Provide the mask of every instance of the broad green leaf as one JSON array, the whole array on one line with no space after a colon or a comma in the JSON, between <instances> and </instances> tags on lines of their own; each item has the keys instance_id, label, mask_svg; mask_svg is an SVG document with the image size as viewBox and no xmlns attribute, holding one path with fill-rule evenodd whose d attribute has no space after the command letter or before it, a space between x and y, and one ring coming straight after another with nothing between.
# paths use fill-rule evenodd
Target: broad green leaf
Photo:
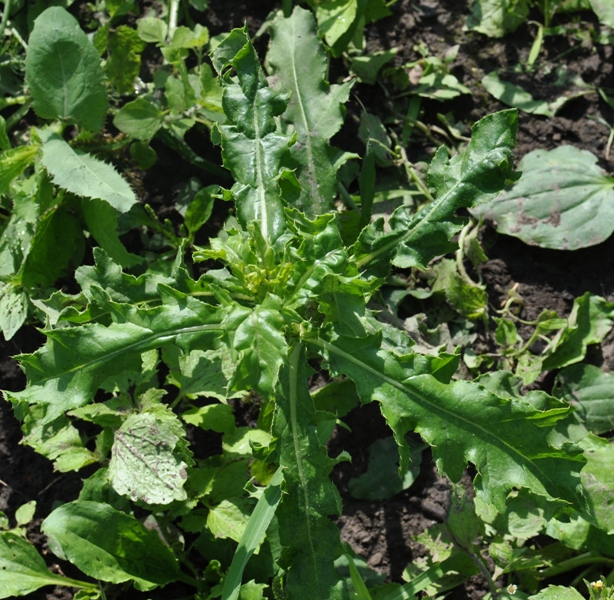
<instances>
[{"instance_id":1,"label":"broad green leaf","mask_svg":"<svg viewBox=\"0 0 614 600\"><path fill-rule=\"evenodd\" d=\"M223 401L236 395L229 391L231 378L235 366L224 351L201 350L197 349L179 358L179 367L181 375L177 383L181 389L181 393L188 396L203 396L216 398Z\"/></svg>"},{"instance_id":2,"label":"broad green leaf","mask_svg":"<svg viewBox=\"0 0 614 600\"><path fill-rule=\"evenodd\" d=\"M530 3L526 0L474 0L471 8L471 12L467 20L467 29L477 31L491 37L502 37L507 33L513 32L517 28L526 21L529 11Z\"/></svg>"},{"instance_id":3,"label":"broad green leaf","mask_svg":"<svg viewBox=\"0 0 614 600\"><path fill-rule=\"evenodd\" d=\"M209 32L207 28L197 23L193 30L183 26L178 27L174 32L171 42L171 46L174 48L185 48L190 49L199 48L207 44L209 37Z\"/></svg>"},{"instance_id":4,"label":"broad green leaf","mask_svg":"<svg viewBox=\"0 0 614 600\"><path fill-rule=\"evenodd\" d=\"M98 243L112 259L116 263L125 268L133 267L143 262L143 259L135 254L129 253L119 239L118 226L118 213L116 209L106 201L97 199L84 199L82 203L82 209L84 217L90 233Z\"/></svg>"},{"instance_id":5,"label":"broad green leaf","mask_svg":"<svg viewBox=\"0 0 614 600\"><path fill-rule=\"evenodd\" d=\"M574 405L588 430L598 435L614 430L614 376L610 373L605 373L599 368L592 365L582 364L577 364L562 369L557 375L552 394Z\"/></svg>"},{"instance_id":6,"label":"broad green leaf","mask_svg":"<svg viewBox=\"0 0 614 600\"><path fill-rule=\"evenodd\" d=\"M330 515L339 514L341 508L338 493L328 477L334 463L328 456L326 449L319 441L313 419L315 410L306 383L313 371L307 366L304 352L297 343L283 367L283 374L280 378L282 390L277 398L273 429L279 454L279 463L283 470L285 484L283 497L277 512L280 538L283 549L280 564L285 570L286 592L290 600L320 600L324 598L332 600L348 600L348 591L333 567L333 561L343 553L340 542L338 529L329 519Z\"/></svg>"},{"instance_id":7,"label":"broad green leaf","mask_svg":"<svg viewBox=\"0 0 614 600\"><path fill-rule=\"evenodd\" d=\"M23 172L33 161L38 149L33 145L27 145L5 150L0 156L0 193L6 193L12 180Z\"/></svg>"},{"instance_id":8,"label":"broad green leaf","mask_svg":"<svg viewBox=\"0 0 614 600\"><path fill-rule=\"evenodd\" d=\"M23 443L31 447L38 453L53 461L55 470L62 472L76 471L89 464L96 462L98 458L94 453L84 447L83 441L77 429L73 426L68 418L62 416L47 424L43 424L42 420L45 414L44 407L34 406L29 409L22 425L24 436Z\"/></svg>"},{"instance_id":9,"label":"broad green leaf","mask_svg":"<svg viewBox=\"0 0 614 600\"><path fill-rule=\"evenodd\" d=\"M489 203L472 210L473 214L494 223L497 231L520 238L526 243L559 250L573 250L601 243L614 232L614 178L607 176L597 163L597 157L589 152L570 145L563 145L551 151L535 150L526 155L518 165L523 175L518 182Z\"/></svg>"},{"instance_id":10,"label":"broad green leaf","mask_svg":"<svg viewBox=\"0 0 614 600\"><path fill-rule=\"evenodd\" d=\"M253 512L250 517L233 558L231 565L224 583L222 594L222 600L237 600L240 591L243 572L249 560L261 542L272 520L282 495L281 486L283 479L282 468L278 468L260 497Z\"/></svg>"},{"instance_id":11,"label":"broad green leaf","mask_svg":"<svg viewBox=\"0 0 614 600\"><path fill-rule=\"evenodd\" d=\"M137 139L148 141L154 136L163 123L163 114L154 104L143 98L138 98L126 104L118 111L113 120L113 124L121 131Z\"/></svg>"},{"instance_id":12,"label":"broad green leaf","mask_svg":"<svg viewBox=\"0 0 614 600\"><path fill-rule=\"evenodd\" d=\"M295 205L312 218L329 211L333 208L333 199L337 193L337 180L336 173L341 164L338 154L328 143L341 127L344 116L343 104L348 100L351 83L330 86L327 81L328 65L326 54L318 38L316 23L311 12L296 6L289 20L278 16L270 29L271 41L268 55L269 69L276 79L275 88L290 95L288 106L283 116L284 120L293 125L298 139L291 149L292 155L299 167L298 178L302 188L300 198Z\"/></svg>"},{"instance_id":13,"label":"broad green leaf","mask_svg":"<svg viewBox=\"0 0 614 600\"><path fill-rule=\"evenodd\" d=\"M159 537L156 531L148 530L135 518L119 511L106 504L89 501L76 501L62 505L54 510L41 524L41 531L48 536L51 548L58 551L83 572L93 578L114 583L134 581L138 589L147 590L176 580L179 575L178 563L172 552Z\"/></svg>"},{"instance_id":14,"label":"broad green leaf","mask_svg":"<svg viewBox=\"0 0 614 600\"><path fill-rule=\"evenodd\" d=\"M530 489L533 493L553 499L561 498L582 508L579 475L583 460L575 448L565 447L558 449L549 444L548 436L553 425L569 413L565 407L540 411L527 402L499 396L476 383L459 380L445 385L429 374L416 374L414 355L398 355L384 348L378 336L351 338L334 335L331 340L310 340L312 344L326 351L334 375L344 374L352 379L363 402L380 401L382 413L393 432L401 453L400 471L404 472L408 465L409 453L404 437L406 431L415 430L433 449L433 455L439 469L454 481L459 481L468 461L475 464L479 474L477 494L481 501L493 505L499 513L504 511L506 494L514 487Z\"/></svg>"},{"instance_id":15,"label":"broad green leaf","mask_svg":"<svg viewBox=\"0 0 614 600\"><path fill-rule=\"evenodd\" d=\"M292 185L292 178L289 174L289 147L291 136L280 133L275 118L283 113L287 104L287 99L270 88L260 66L259 59L245 31L236 29L217 47L212 57L215 68L222 75L224 111L227 117L227 124L217 126L220 134L224 164L232 173L236 182L232 189L237 205L238 216L244 226L254 221L258 224L265 240L273 243L283 231L285 226L280 181L282 177ZM232 78L227 66L233 66L237 79Z\"/></svg>"},{"instance_id":16,"label":"broad green leaf","mask_svg":"<svg viewBox=\"0 0 614 600\"><path fill-rule=\"evenodd\" d=\"M567 325L555 337L552 343L554 350L544 359L543 368L547 370L564 367L580 361L586 356L587 345L601 343L612 328L614 320L614 302L607 302L603 297L587 293L575 299L572 311L567 320Z\"/></svg>"},{"instance_id":17,"label":"broad green leaf","mask_svg":"<svg viewBox=\"0 0 614 600\"><path fill-rule=\"evenodd\" d=\"M237 457L237 456L250 457L254 455L254 446L261 446L265 447L269 445L271 441L271 434L262 429L243 427L238 427L224 434L222 445L223 449L228 456Z\"/></svg>"},{"instance_id":18,"label":"broad green leaf","mask_svg":"<svg viewBox=\"0 0 614 600\"><path fill-rule=\"evenodd\" d=\"M49 571L44 560L27 540L12 532L0 532L0 598L10 598L18 596L24 596L44 586L53 585L65 585L75 587L93 587L93 585L86 582L80 582L57 575Z\"/></svg>"},{"instance_id":19,"label":"broad green leaf","mask_svg":"<svg viewBox=\"0 0 614 600\"><path fill-rule=\"evenodd\" d=\"M108 104L103 83L104 77L98 53L79 26L77 20L64 9L60 7L51 7L44 11L36 20L28 42L26 57L26 78L34 103L34 109L40 117L50 119L66 119L92 131L101 129Z\"/></svg>"},{"instance_id":20,"label":"broad green leaf","mask_svg":"<svg viewBox=\"0 0 614 600\"><path fill-rule=\"evenodd\" d=\"M18 526L24 526L29 524L33 520L36 509L36 501L32 500L22 505L16 510L15 515L15 519Z\"/></svg>"},{"instance_id":21,"label":"broad green leaf","mask_svg":"<svg viewBox=\"0 0 614 600\"><path fill-rule=\"evenodd\" d=\"M561 95L553 101L537 100L522 87L511 82L502 80L499 76L498 71L494 71L488 74L482 79L482 83L488 92L501 102L509 106L520 109L526 113L552 117L570 100L594 90L576 74L566 69L559 69L558 78L554 85L560 88Z\"/></svg>"},{"instance_id":22,"label":"broad green leaf","mask_svg":"<svg viewBox=\"0 0 614 600\"><path fill-rule=\"evenodd\" d=\"M229 315L224 324L228 331L234 331L232 345L239 355L236 369L232 382L232 389L241 390L253 389L263 395L272 394L277 382L280 367L287 353L287 344L282 333L284 321L281 311L282 307L281 300L269 294L262 303L252 310L237 306Z\"/></svg>"},{"instance_id":23,"label":"broad green leaf","mask_svg":"<svg viewBox=\"0 0 614 600\"><path fill-rule=\"evenodd\" d=\"M112 19L116 17L122 16L135 9L135 0L105 0L105 8L109 14Z\"/></svg>"},{"instance_id":24,"label":"broad green leaf","mask_svg":"<svg viewBox=\"0 0 614 600\"><path fill-rule=\"evenodd\" d=\"M44 286L51 286L71 264L79 264L83 255L84 241L82 229L78 221L67 207L61 206L57 209L48 211L40 217L37 223L35 235L32 239L28 254L22 266L21 277L23 285L27 287Z\"/></svg>"},{"instance_id":25,"label":"broad green leaf","mask_svg":"<svg viewBox=\"0 0 614 600\"><path fill-rule=\"evenodd\" d=\"M216 506L211 508L207 517L207 526L216 538L229 538L239 543L246 529L249 517L249 511L251 507L251 503L245 499L241 498L236 498L228 500L224 500Z\"/></svg>"},{"instance_id":26,"label":"broad green leaf","mask_svg":"<svg viewBox=\"0 0 614 600\"><path fill-rule=\"evenodd\" d=\"M212 430L220 433L231 432L235 427L235 418L231 406L226 404L213 404L205 406L186 410L182 414L183 421L206 430Z\"/></svg>"},{"instance_id":27,"label":"broad green leaf","mask_svg":"<svg viewBox=\"0 0 614 600\"><path fill-rule=\"evenodd\" d=\"M43 141L42 164L47 169L56 185L74 194L88 198L104 200L120 212L126 212L137 201L134 193L127 182L118 174L112 166L105 163L82 151L74 150L59 136L48 130L38 130Z\"/></svg>"},{"instance_id":28,"label":"broad green leaf","mask_svg":"<svg viewBox=\"0 0 614 600\"><path fill-rule=\"evenodd\" d=\"M333 56L339 56L347 47L359 28L362 29L364 11L369 0L331 0L316 3L316 15L319 30L324 36L326 42L332 49Z\"/></svg>"},{"instance_id":29,"label":"broad green leaf","mask_svg":"<svg viewBox=\"0 0 614 600\"><path fill-rule=\"evenodd\" d=\"M483 533L483 523L476 513L474 503L472 498L468 496L463 484L453 484L449 507L447 512L446 527L449 534L457 545L466 550L471 550L479 535Z\"/></svg>"},{"instance_id":30,"label":"broad green leaf","mask_svg":"<svg viewBox=\"0 0 614 600\"><path fill-rule=\"evenodd\" d=\"M599 19L600 23L608 26L614 29L614 5L608 0L590 0L590 4L593 10L596 14Z\"/></svg>"},{"instance_id":31,"label":"broad green leaf","mask_svg":"<svg viewBox=\"0 0 614 600\"><path fill-rule=\"evenodd\" d=\"M395 210L385 228L384 219L380 218L364 229L353 248L359 270L368 267L367 274L385 275L389 270L389 263L403 268L416 267L423 269L433 257L455 250L455 245L449 241L462 227L463 221L453 215L458 208L476 206L495 198L512 173L512 155L517 127L517 111L509 110L487 116L473 125L471 142L463 152L450 159L444 146L439 149L432 160L427 180L435 199L411 217L403 206Z\"/></svg>"},{"instance_id":32,"label":"broad green leaf","mask_svg":"<svg viewBox=\"0 0 614 600\"><path fill-rule=\"evenodd\" d=\"M349 480L348 487L350 494L354 498L370 500L385 500L402 491L409 488L414 482L420 471L423 450L425 446L419 443L410 443L411 455L410 464L402 479L399 476L398 447L393 437L388 437L376 441L368 448L369 456L368 470L361 476Z\"/></svg>"},{"instance_id":33,"label":"broad green leaf","mask_svg":"<svg viewBox=\"0 0 614 600\"><path fill-rule=\"evenodd\" d=\"M173 342L187 351L192 343L210 344L219 336L221 315L218 309L183 295L161 285L159 291L163 304L155 308L135 308L106 301L114 313L115 321L108 326L96 323L47 331L48 339L45 345L34 354L19 356L30 381L25 391L5 393L11 401L24 401L30 404L41 404L47 406L46 422L51 421L68 410L82 406L93 400L97 390L109 376L126 371L142 372L141 353Z\"/></svg>"},{"instance_id":34,"label":"broad green leaf","mask_svg":"<svg viewBox=\"0 0 614 600\"><path fill-rule=\"evenodd\" d=\"M154 17L145 17L137 21L137 31L140 38L147 43L164 43L168 30L168 25L164 20Z\"/></svg>"},{"instance_id":35,"label":"broad green leaf","mask_svg":"<svg viewBox=\"0 0 614 600\"><path fill-rule=\"evenodd\" d=\"M187 496L184 486L187 480L185 444L185 432L178 418L170 411L145 412L129 416L115 434L108 474L109 480L117 493L147 504L168 504L175 500L185 500Z\"/></svg>"},{"instance_id":36,"label":"broad green leaf","mask_svg":"<svg viewBox=\"0 0 614 600\"><path fill-rule=\"evenodd\" d=\"M607 440L590 434L578 443L585 449L585 455L587 462L581 472L582 480L589 508L588 514L591 522L597 527L609 534L614 534L614 516L613 512L614 502L614 446Z\"/></svg>"},{"instance_id":37,"label":"broad green leaf","mask_svg":"<svg viewBox=\"0 0 614 600\"><path fill-rule=\"evenodd\" d=\"M559 585L549 585L548 587L536 594L529 597L529 600L581 600L583 597L576 589Z\"/></svg>"},{"instance_id":38,"label":"broad green leaf","mask_svg":"<svg viewBox=\"0 0 614 600\"><path fill-rule=\"evenodd\" d=\"M360 81L371 85L375 85L380 69L394 58L398 50L396 47L390 50L376 52L368 55L355 57L351 59L350 70L357 76Z\"/></svg>"},{"instance_id":39,"label":"broad green leaf","mask_svg":"<svg viewBox=\"0 0 614 600\"><path fill-rule=\"evenodd\" d=\"M10 340L24 323L27 316L28 308L28 298L24 291L10 284L0 283L0 326L5 340Z\"/></svg>"},{"instance_id":40,"label":"broad green leaf","mask_svg":"<svg viewBox=\"0 0 614 600\"><path fill-rule=\"evenodd\" d=\"M476 319L481 317L487 313L488 296L485 287L476 284L470 285L460 274L457 268L456 261L452 259L442 259L434 268L435 279L432 285L432 291L443 293L450 305L462 315L470 319Z\"/></svg>"},{"instance_id":41,"label":"broad green leaf","mask_svg":"<svg viewBox=\"0 0 614 600\"><path fill-rule=\"evenodd\" d=\"M105 68L107 75L117 91L121 94L133 94L135 80L139 75L141 63L141 53L147 45L140 38L136 30L126 25L121 25L109 33L108 44L108 56Z\"/></svg>"},{"instance_id":42,"label":"broad green leaf","mask_svg":"<svg viewBox=\"0 0 614 600\"><path fill-rule=\"evenodd\" d=\"M135 142L130 145L130 154L141 170L148 170L156 164L158 158L154 149L145 142Z\"/></svg>"},{"instance_id":43,"label":"broad green leaf","mask_svg":"<svg viewBox=\"0 0 614 600\"><path fill-rule=\"evenodd\" d=\"M184 223L190 235L194 236L197 231L209 220L212 214L215 200L214 195L220 192L220 188L216 185L212 185L199 190L189 204L184 215L185 219Z\"/></svg>"}]
</instances>

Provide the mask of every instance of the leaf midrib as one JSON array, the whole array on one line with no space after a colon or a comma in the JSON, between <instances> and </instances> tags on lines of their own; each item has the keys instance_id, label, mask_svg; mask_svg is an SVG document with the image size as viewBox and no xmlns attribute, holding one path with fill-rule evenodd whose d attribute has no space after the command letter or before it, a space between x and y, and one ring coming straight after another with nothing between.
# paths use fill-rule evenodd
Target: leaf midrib
<instances>
[{"instance_id":1,"label":"leaf midrib","mask_svg":"<svg viewBox=\"0 0 614 600\"><path fill-rule=\"evenodd\" d=\"M118 349L104 355L62 371L51 376L36 381L34 385L38 386L43 385L50 381L58 379L65 375L84 369L88 369L97 364L107 362L120 355L132 351L137 350L141 347L145 347L155 340L161 340L166 337L171 339L180 335L200 332L204 331L225 330L220 324L206 324L203 325L167 330L157 333L153 333L145 338L131 343ZM54 343L62 343L54 339Z\"/></svg>"},{"instance_id":2,"label":"leaf midrib","mask_svg":"<svg viewBox=\"0 0 614 600\"><path fill-rule=\"evenodd\" d=\"M387 252L393 247L404 241L416 232L426 224L430 224L431 215L438 209L446 203L456 194L457 188L465 183L472 173L480 168L482 164L494 154L500 151L502 147L498 147L491 150L481 159L474 162L466 172L462 174L454 185L443 196L432 203L432 208L412 227L411 225L405 233L395 238L380 248L364 256L355 263L359 269L372 260L376 258L380 255ZM418 212L411 221L415 221L419 214Z\"/></svg>"},{"instance_id":3,"label":"leaf midrib","mask_svg":"<svg viewBox=\"0 0 614 600\"><path fill-rule=\"evenodd\" d=\"M372 374L401 391L411 398L417 404L427 404L435 413L440 412L447 416L450 423L452 423L456 420L464 423L468 429L477 429L483 434L483 438L491 438L498 442L491 445L495 446L502 445L508 449L508 453L519 456L525 462L532 466L535 471L543 476L543 480L547 481L555 491L559 489L549 476L542 471L537 464L517 449L512 446L502 438L498 437L475 422L470 420L439 405L433 403L419 395L414 391L406 387L401 383L391 378L364 362L351 355L329 342L320 338L308 340L312 343L338 355Z\"/></svg>"}]
</instances>

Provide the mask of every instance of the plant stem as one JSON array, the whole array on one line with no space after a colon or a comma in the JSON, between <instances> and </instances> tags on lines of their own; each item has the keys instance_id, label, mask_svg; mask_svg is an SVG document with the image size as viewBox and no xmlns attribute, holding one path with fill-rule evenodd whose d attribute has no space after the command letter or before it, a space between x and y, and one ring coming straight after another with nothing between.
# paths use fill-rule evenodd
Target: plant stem
<instances>
[{"instance_id":1,"label":"plant stem","mask_svg":"<svg viewBox=\"0 0 614 600\"><path fill-rule=\"evenodd\" d=\"M493 580L491 573L481 559L475 553L465 550L469 556L479 569L482 574L487 582L493 599L497 597L497 589Z\"/></svg>"},{"instance_id":2,"label":"plant stem","mask_svg":"<svg viewBox=\"0 0 614 600\"><path fill-rule=\"evenodd\" d=\"M0 99L0 110L4 109L5 107L10 106L21 104L25 104L29 100L28 96L23 95L19 96L4 98Z\"/></svg>"},{"instance_id":3,"label":"plant stem","mask_svg":"<svg viewBox=\"0 0 614 600\"><path fill-rule=\"evenodd\" d=\"M169 43L172 39L177 26L178 13L179 5L179 0L170 0L169 14L169 18L168 37Z\"/></svg>"},{"instance_id":4,"label":"plant stem","mask_svg":"<svg viewBox=\"0 0 614 600\"><path fill-rule=\"evenodd\" d=\"M4 35L4 34L8 20L9 15L11 8L12 0L5 0L5 5L2 17L0 24L0 40Z\"/></svg>"},{"instance_id":5,"label":"plant stem","mask_svg":"<svg viewBox=\"0 0 614 600\"><path fill-rule=\"evenodd\" d=\"M587 552L578 556L568 559L541 572L540 575L545 578L551 577L574 569L581 566L592 564L604 564L612 566L614 565L614 559L607 558L602 556L596 556L588 552Z\"/></svg>"},{"instance_id":6,"label":"plant stem","mask_svg":"<svg viewBox=\"0 0 614 600\"><path fill-rule=\"evenodd\" d=\"M405 150L402 146L399 146L399 149L401 156L408 178L413 181L416 186L422 193L426 197L429 202L432 202L434 199L430 192L428 188L424 183L408 159Z\"/></svg>"},{"instance_id":7,"label":"plant stem","mask_svg":"<svg viewBox=\"0 0 614 600\"><path fill-rule=\"evenodd\" d=\"M474 223L471 222L463 228L459 236L458 242L459 248L455 253L457 268L462 278L472 287L479 287L479 285L473 281L466 271L464 264L464 242L467 235L474 227Z\"/></svg>"},{"instance_id":8,"label":"plant stem","mask_svg":"<svg viewBox=\"0 0 614 600\"><path fill-rule=\"evenodd\" d=\"M10 131L28 112L33 101L29 100L15 111L6 121L6 132Z\"/></svg>"},{"instance_id":9,"label":"plant stem","mask_svg":"<svg viewBox=\"0 0 614 600\"><path fill-rule=\"evenodd\" d=\"M338 190L341 197L346 205L346 207L357 212L360 212L356 204L351 197L351 196L343 184L344 183L338 182Z\"/></svg>"}]
</instances>

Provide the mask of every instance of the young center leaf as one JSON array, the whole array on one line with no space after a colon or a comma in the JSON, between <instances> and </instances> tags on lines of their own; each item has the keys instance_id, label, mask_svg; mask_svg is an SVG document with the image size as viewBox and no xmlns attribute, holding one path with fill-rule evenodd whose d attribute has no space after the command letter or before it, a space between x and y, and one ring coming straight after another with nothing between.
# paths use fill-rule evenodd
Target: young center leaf
<instances>
[{"instance_id":1,"label":"young center leaf","mask_svg":"<svg viewBox=\"0 0 614 600\"><path fill-rule=\"evenodd\" d=\"M244 29L234 29L216 49L212 56L213 64L221 76L223 87L223 105L227 120L226 124L216 126L221 139L223 163L232 173L236 182L232 189L237 205L238 217L245 228L249 222L257 221L265 241L274 242L285 229L285 222L282 199L282 188L289 187L296 191L296 181L290 171L291 161L289 147L291 136L280 132L275 118L283 113L287 104L287 98L270 88L263 72L257 55ZM233 69L237 79L232 77Z\"/></svg>"},{"instance_id":2,"label":"young center leaf","mask_svg":"<svg viewBox=\"0 0 614 600\"><path fill-rule=\"evenodd\" d=\"M81 126L92 131L101 129L108 105L104 85L104 77L99 54L80 27L76 19L62 7L51 7L44 11L36 20L29 40L26 58L26 80L33 98L35 111L41 117L49 119L61 119L76 123Z\"/></svg>"},{"instance_id":3,"label":"young center leaf","mask_svg":"<svg viewBox=\"0 0 614 600\"><path fill-rule=\"evenodd\" d=\"M327 82L328 62L326 54L318 38L316 23L312 13L297 6L289 19L278 16L270 29L271 39L270 49L267 56L271 72L275 78L275 88L290 95L288 106L283 116L284 120L293 126L298 139L291 149L292 155L299 167L297 175L301 186L301 192L298 202L294 204L312 218L331 210L337 187L336 171L351 155L332 148L328 142L337 132L343 123L344 113L343 105L347 100L353 82L333 86Z\"/></svg>"}]
</instances>

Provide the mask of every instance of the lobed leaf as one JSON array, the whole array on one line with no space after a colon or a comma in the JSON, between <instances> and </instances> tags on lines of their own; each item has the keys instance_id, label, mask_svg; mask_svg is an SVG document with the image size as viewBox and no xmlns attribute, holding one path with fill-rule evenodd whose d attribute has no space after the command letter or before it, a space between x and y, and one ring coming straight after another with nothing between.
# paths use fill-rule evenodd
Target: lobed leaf
<instances>
[{"instance_id":1,"label":"lobed leaf","mask_svg":"<svg viewBox=\"0 0 614 600\"><path fill-rule=\"evenodd\" d=\"M48 408L43 423L50 422L68 410L82 406L93 400L97 390L107 378L123 371L141 371L141 353L175 342L186 350L197 341L201 344L212 343L221 331L220 323L222 319L220 311L211 306L187 297L161 285L159 291L163 300L164 305L151 309L140 309L107 301L107 308L112 310L115 322L107 326L96 323L47 331L48 340L43 347L33 354L19 356L28 377L28 386L21 392L5 392L7 398L14 402L24 401L30 404L42 404Z\"/></svg>"},{"instance_id":2,"label":"lobed leaf","mask_svg":"<svg viewBox=\"0 0 614 600\"><path fill-rule=\"evenodd\" d=\"M287 354L287 344L283 334L284 319L281 313L282 304L280 298L268 295L261 304L252 309L237 306L230 312L223 324L227 331L232 332L232 346L238 354L236 368L231 385L234 390L253 389L266 397L273 393L278 379L279 369Z\"/></svg>"},{"instance_id":3,"label":"lobed leaf","mask_svg":"<svg viewBox=\"0 0 614 600\"><path fill-rule=\"evenodd\" d=\"M409 453L404 437L406 431L415 430L433 449L433 455L440 471L455 481L459 481L468 461L474 463L478 471L478 496L485 503L494 505L499 512L504 512L506 495L514 487L526 487L536 494L553 499L561 498L577 506L583 506L579 476L583 460L577 449L570 447L556 448L550 445L548 438L552 426L569 412L564 408L538 410L527 402L501 397L476 383L461 381L444 384L431 375L416 373L414 355L398 355L384 348L378 335L361 338L351 338L334 334L329 339L309 340L316 346L326 351L330 367L336 376L344 374L352 379L363 402L380 401L382 414L392 429L401 453L400 473L407 469Z\"/></svg>"},{"instance_id":4,"label":"lobed leaf","mask_svg":"<svg viewBox=\"0 0 614 600\"><path fill-rule=\"evenodd\" d=\"M223 89L223 106L227 119L226 124L217 126L221 139L223 163L232 173L236 182L232 189L237 205L238 217L245 228L252 221L257 222L264 238L270 242L275 241L285 228L280 178L289 178L290 155L289 150L291 136L279 132L275 118L283 113L287 104L287 99L269 87L256 53L244 29L235 29L221 42L212 55L213 64L222 77ZM228 67L232 67L236 72L238 83L231 77Z\"/></svg>"},{"instance_id":5,"label":"lobed leaf","mask_svg":"<svg viewBox=\"0 0 614 600\"><path fill-rule=\"evenodd\" d=\"M343 553L336 526L329 520L329 516L340 512L340 500L336 489L328 477L334 462L328 457L326 449L319 441L313 418L315 410L306 384L307 378L314 372L307 366L302 347L297 343L283 367L283 374L280 378L281 388L276 404L273 428L279 454L279 465L283 468L285 485L283 498L277 512L280 540L283 547L280 564L286 571L286 591L289 599L318 600L325 598L332 600L348 600L348 593L343 580L335 573L333 561Z\"/></svg>"},{"instance_id":6,"label":"lobed leaf","mask_svg":"<svg viewBox=\"0 0 614 600\"><path fill-rule=\"evenodd\" d=\"M599 367L582 363L563 368L557 375L552 394L570 403L576 407L579 415L584 422L588 430L598 435L614 430L614 376L610 373L604 373Z\"/></svg>"},{"instance_id":7,"label":"lobed leaf","mask_svg":"<svg viewBox=\"0 0 614 600\"><path fill-rule=\"evenodd\" d=\"M126 212L137 201L134 193L127 182L118 174L112 166L101 161L86 153L73 149L59 136L48 130L39 130L39 135L43 141L42 156L42 164L47 169L56 185L74 194L88 198L104 200L121 212Z\"/></svg>"},{"instance_id":8,"label":"lobed leaf","mask_svg":"<svg viewBox=\"0 0 614 600\"><path fill-rule=\"evenodd\" d=\"M353 82L332 86L327 82L328 68L327 56L318 38L316 22L311 12L296 6L290 18L286 19L279 15L270 28L271 41L267 57L270 71L275 78L275 89L290 95L290 100L282 117L296 132L297 139L290 151L298 166L297 174L301 187L300 198L293 204L312 218L333 209L333 200L337 192L337 170L350 155L341 153L330 146L328 142L339 130L343 122L344 114L343 104L347 102Z\"/></svg>"},{"instance_id":9,"label":"lobed leaf","mask_svg":"<svg viewBox=\"0 0 614 600\"><path fill-rule=\"evenodd\" d=\"M432 258L456 249L449 239L462 228L463 220L453 216L459 208L476 206L492 199L499 193L512 173L512 155L517 127L517 112L512 109L486 116L473 126L471 141L463 152L449 160L445 146L439 149L432 160L428 175L428 184L435 199L411 217L403 207L399 207L392 215L386 228L382 217L363 230L353 249L358 267L366 270L367 274L383 275L388 272L390 263L401 268L416 267L424 270Z\"/></svg>"}]
</instances>

